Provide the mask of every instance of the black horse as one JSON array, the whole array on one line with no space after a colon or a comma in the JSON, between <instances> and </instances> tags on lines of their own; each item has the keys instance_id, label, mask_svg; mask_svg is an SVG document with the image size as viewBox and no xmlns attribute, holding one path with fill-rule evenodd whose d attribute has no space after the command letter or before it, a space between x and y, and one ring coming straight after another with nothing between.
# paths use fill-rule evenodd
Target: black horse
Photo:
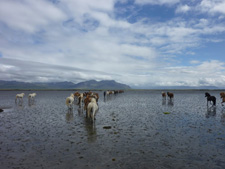
<instances>
[{"instance_id":1,"label":"black horse","mask_svg":"<svg viewBox=\"0 0 225 169\"><path fill-rule=\"evenodd\" d=\"M214 106L215 104L216 106L216 97L215 96L211 96L208 92L205 93L205 97L207 97L207 107L208 105L209 100L211 102L212 101Z\"/></svg>"}]
</instances>

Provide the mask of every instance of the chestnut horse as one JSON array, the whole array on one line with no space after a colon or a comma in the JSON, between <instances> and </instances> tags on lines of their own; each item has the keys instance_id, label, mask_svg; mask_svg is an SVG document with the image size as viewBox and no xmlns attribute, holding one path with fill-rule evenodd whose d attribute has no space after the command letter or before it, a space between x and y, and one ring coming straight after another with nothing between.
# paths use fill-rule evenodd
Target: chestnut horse
<instances>
[{"instance_id":1,"label":"chestnut horse","mask_svg":"<svg viewBox=\"0 0 225 169\"><path fill-rule=\"evenodd\" d=\"M165 99L166 99L166 93L164 92L162 92L162 98Z\"/></svg>"},{"instance_id":2,"label":"chestnut horse","mask_svg":"<svg viewBox=\"0 0 225 169\"><path fill-rule=\"evenodd\" d=\"M170 92L167 92L167 94L170 99L170 100L174 98L174 94Z\"/></svg>"},{"instance_id":3,"label":"chestnut horse","mask_svg":"<svg viewBox=\"0 0 225 169\"><path fill-rule=\"evenodd\" d=\"M225 102L225 92L221 92L220 95L222 99L222 102L221 103L223 107L223 103Z\"/></svg>"}]
</instances>

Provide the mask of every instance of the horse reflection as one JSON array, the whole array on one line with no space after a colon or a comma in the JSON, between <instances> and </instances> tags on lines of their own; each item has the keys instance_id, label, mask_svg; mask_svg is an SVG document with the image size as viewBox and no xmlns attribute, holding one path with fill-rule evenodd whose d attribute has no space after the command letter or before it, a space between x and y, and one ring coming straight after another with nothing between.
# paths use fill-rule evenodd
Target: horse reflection
<instances>
[{"instance_id":1,"label":"horse reflection","mask_svg":"<svg viewBox=\"0 0 225 169\"><path fill-rule=\"evenodd\" d=\"M17 108L21 109L25 108L24 107L23 101L18 101L20 102L16 102L16 104L15 104Z\"/></svg>"},{"instance_id":2,"label":"horse reflection","mask_svg":"<svg viewBox=\"0 0 225 169\"><path fill-rule=\"evenodd\" d=\"M78 108L77 111L78 111L78 115L81 116L83 113L83 108Z\"/></svg>"},{"instance_id":3,"label":"horse reflection","mask_svg":"<svg viewBox=\"0 0 225 169\"><path fill-rule=\"evenodd\" d=\"M74 118L73 109L68 109L68 110L66 114L66 121L69 122L73 121Z\"/></svg>"},{"instance_id":4,"label":"horse reflection","mask_svg":"<svg viewBox=\"0 0 225 169\"><path fill-rule=\"evenodd\" d=\"M207 107L206 118L212 117L216 116L216 106L209 106L211 107Z\"/></svg>"},{"instance_id":5,"label":"horse reflection","mask_svg":"<svg viewBox=\"0 0 225 169\"><path fill-rule=\"evenodd\" d=\"M221 121L224 125L225 123L225 109L224 107L221 111Z\"/></svg>"},{"instance_id":6,"label":"horse reflection","mask_svg":"<svg viewBox=\"0 0 225 169\"><path fill-rule=\"evenodd\" d=\"M166 99L162 98L162 105L166 105Z\"/></svg>"},{"instance_id":7,"label":"horse reflection","mask_svg":"<svg viewBox=\"0 0 225 169\"><path fill-rule=\"evenodd\" d=\"M169 99L167 104L169 105L167 106L174 106L174 102L173 99Z\"/></svg>"},{"instance_id":8,"label":"horse reflection","mask_svg":"<svg viewBox=\"0 0 225 169\"><path fill-rule=\"evenodd\" d=\"M35 106L35 100L33 99L29 99L28 102L28 106L31 107Z\"/></svg>"},{"instance_id":9,"label":"horse reflection","mask_svg":"<svg viewBox=\"0 0 225 169\"><path fill-rule=\"evenodd\" d=\"M96 141L97 139L97 132L96 128L95 123L90 122L90 120L85 118L84 120L85 122L85 129L87 133L87 139L89 143L92 143Z\"/></svg>"}]
</instances>

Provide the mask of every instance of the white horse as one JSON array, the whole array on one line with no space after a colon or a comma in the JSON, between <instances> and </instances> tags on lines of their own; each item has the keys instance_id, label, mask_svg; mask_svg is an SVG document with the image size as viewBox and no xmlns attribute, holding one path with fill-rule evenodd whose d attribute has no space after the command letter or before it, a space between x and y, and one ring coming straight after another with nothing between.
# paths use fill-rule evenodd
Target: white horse
<instances>
[{"instance_id":1,"label":"white horse","mask_svg":"<svg viewBox=\"0 0 225 169\"><path fill-rule=\"evenodd\" d=\"M15 100L16 103L18 98L19 99L22 101L23 101L23 98L25 94L23 93L19 94L17 94Z\"/></svg>"},{"instance_id":2,"label":"white horse","mask_svg":"<svg viewBox=\"0 0 225 169\"><path fill-rule=\"evenodd\" d=\"M67 97L66 100L66 105L69 107L67 108L72 108L74 100L74 95L75 94L71 93L71 96Z\"/></svg>"},{"instance_id":3,"label":"white horse","mask_svg":"<svg viewBox=\"0 0 225 169\"><path fill-rule=\"evenodd\" d=\"M93 122L94 122L96 111L98 110L98 106L95 98L91 98L91 102L88 104L87 109L87 117L90 118L91 117Z\"/></svg>"},{"instance_id":4,"label":"white horse","mask_svg":"<svg viewBox=\"0 0 225 169\"><path fill-rule=\"evenodd\" d=\"M84 96L82 92L79 97L78 95L78 104L80 108L82 105L83 100Z\"/></svg>"},{"instance_id":5,"label":"white horse","mask_svg":"<svg viewBox=\"0 0 225 169\"><path fill-rule=\"evenodd\" d=\"M34 99L36 95L36 93L31 93L33 94L29 94L28 97L29 101L34 100Z\"/></svg>"}]
</instances>

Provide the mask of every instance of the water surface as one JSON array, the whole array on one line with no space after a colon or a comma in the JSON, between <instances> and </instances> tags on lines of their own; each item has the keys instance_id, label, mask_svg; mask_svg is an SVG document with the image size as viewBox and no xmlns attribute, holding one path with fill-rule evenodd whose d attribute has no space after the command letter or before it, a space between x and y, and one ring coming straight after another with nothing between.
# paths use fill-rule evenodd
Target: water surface
<instances>
[{"instance_id":1,"label":"water surface","mask_svg":"<svg viewBox=\"0 0 225 169\"><path fill-rule=\"evenodd\" d=\"M1 168L25 168L29 169L42 168L54 169L69 168L87 168L96 169L107 168L152 169L160 168L205 169L219 169L225 168L225 111L220 103L219 92L215 91L209 92L218 98L216 107L211 107L207 108L204 95L204 91L174 91L175 96L174 101L163 101L161 97L161 91L130 91L110 97L104 100L103 96L103 92L99 92L100 96L99 105L99 110L96 116L95 125L86 119L84 110L75 105L73 111L69 112L65 104L65 100L73 91L35 91L37 94L35 102L28 103L27 95L33 91L24 91L25 95L23 102L19 102L15 103L15 95L21 92L15 91L0 91L0 108L4 108L4 112L0 112L0 162Z\"/></svg>"}]
</instances>

